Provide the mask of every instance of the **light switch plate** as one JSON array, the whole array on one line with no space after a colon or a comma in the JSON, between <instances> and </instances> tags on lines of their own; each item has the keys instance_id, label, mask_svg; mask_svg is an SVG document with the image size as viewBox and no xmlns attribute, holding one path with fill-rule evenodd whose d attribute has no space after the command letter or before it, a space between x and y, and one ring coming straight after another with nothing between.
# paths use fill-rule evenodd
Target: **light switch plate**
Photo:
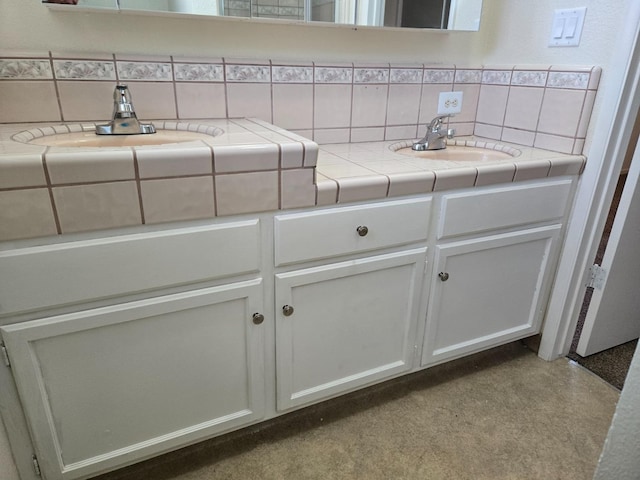
<instances>
[{"instance_id":1,"label":"light switch plate","mask_svg":"<svg viewBox=\"0 0 640 480\"><path fill-rule=\"evenodd\" d=\"M439 94L438 109L438 115L454 115L460 113L462 108L463 96L463 92L459 91L455 92L442 92Z\"/></svg>"},{"instance_id":2,"label":"light switch plate","mask_svg":"<svg viewBox=\"0 0 640 480\"><path fill-rule=\"evenodd\" d=\"M572 46L579 46L584 21L586 13L586 7L577 7L569 9L558 9L554 11L554 15L552 23L549 46L553 47Z\"/></svg>"}]
</instances>

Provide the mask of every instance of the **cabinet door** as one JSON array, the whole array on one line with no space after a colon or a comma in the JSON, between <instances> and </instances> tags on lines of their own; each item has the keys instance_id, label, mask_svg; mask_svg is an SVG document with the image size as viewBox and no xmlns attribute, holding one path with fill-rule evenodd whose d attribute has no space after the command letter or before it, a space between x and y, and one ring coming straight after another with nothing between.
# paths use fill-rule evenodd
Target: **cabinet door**
<instances>
[{"instance_id":1,"label":"cabinet door","mask_svg":"<svg viewBox=\"0 0 640 480\"><path fill-rule=\"evenodd\" d=\"M531 335L539 331L548 288L548 280L555 264L555 246L561 227L555 225L523 231L445 244L436 247L432 286L429 303L422 360L422 365L430 365Z\"/></svg>"},{"instance_id":2,"label":"cabinet door","mask_svg":"<svg viewBox=\"0 0 640 480\"><path fill-rule=\"evenodd\" d=\"M426 259L424 248L280 274L276 275L276 323L277 399L278 411L318 401L403 372L411 369L414 349L414 338L418 315L420 291Z\"/></svg>"},{"instance_id":3,"label":"cabinet door","mask_svg":"<svg viewBox=\"0 0 640 480\"><path fill-rule=\"evenodd\" d=\"M47 480L84 478L262 419L264 411L264 325L254 325L252 314L262 311L262 283L257 280L204 289L6 326L0 329L10 357L16 382L42 469Z\"/></svg>"}]
</instances>

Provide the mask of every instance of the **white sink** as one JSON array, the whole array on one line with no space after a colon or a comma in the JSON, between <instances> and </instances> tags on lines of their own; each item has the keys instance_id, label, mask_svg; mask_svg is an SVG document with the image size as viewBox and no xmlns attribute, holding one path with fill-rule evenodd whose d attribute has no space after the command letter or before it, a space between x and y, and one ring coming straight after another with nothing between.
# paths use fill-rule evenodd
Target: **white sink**
<instances>
[{"instance_id":1,"label":"white sink","mask_svg":"<svg viewBox=\"0 0 640 480\"><path fill-rule=\"evenodd\" d=\"M451 145L441 150L419 151L414 151L410 146L393 150L397 153L417 158L422 158L426 159L452 161L465 161L478 162L498 160L514 157L516 155L500 150L483 148L472 146L465 146Z\"/></svg>"},{"instance_id":2,"label":"white sink","mask_svg":"<svg viewBox=\"0 0 640 480\"><path fill-rule=\"evenodd\" d=\"M89 131L69 133L59 133L51 135L42 136L29 141L30 144L58 147L119 147L174 144L208 139L216 135L211 135L197 132L177 130L159 130L153 134L125 135L96 135L94 131Z\"/></svg>"}]
</instances>

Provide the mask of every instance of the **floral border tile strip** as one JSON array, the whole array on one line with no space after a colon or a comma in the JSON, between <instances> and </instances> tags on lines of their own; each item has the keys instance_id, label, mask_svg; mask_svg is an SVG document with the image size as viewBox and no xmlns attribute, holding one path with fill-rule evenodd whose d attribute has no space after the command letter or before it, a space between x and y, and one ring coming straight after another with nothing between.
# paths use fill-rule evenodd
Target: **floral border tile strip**
<instances>
[{"instance_id":1,"label":"floral border tile strip","mask_svg":"<svg viewBox=\"0 0 640 480\"><path fill-rule=\"evenodd\" d=\"M316 67L315 69L314 78L316 83L338 83L342 84L347 83L352 83L353 77L353 69L348 67Z\"/></svg>"},{"instance_id":2,"label":"floral border tile strip","mask_svg":"<svg viewBox=\"0 0 640 480\"><path fill-rule=\"evenodd\" d=\"M423 83L428 84L449 84L453 83L454 77L454 70L430 69L424 69Z\"/></svg>"},{"instance_id":3,"label":"floral border tile strip","mask_svg":"<svg viewBox=\"0 0 640 480\"><path fill-rule=\"evenodd\" d=\"M57 79L92 80L116 80L114 63L106 61L85 61L63 60L53 60L55 74Z\"/></svg>"},{"instance_id":4,"label":"floral border tile strip","mask_svg":"<svg viewBox=\"0 0 640 480\"><path fill-rule=\"evenodd\" d=\"M53 75L49 60L17 59L11 59L9 60L0 60L0 78L5 79L52 79Z\"/></svg>"},{"instance_id":5,"label":"floral border tile strip","mask_svg":"<svg viewBox=\"0 0 640 480\"><path fill-rule=\"evenodd\" d=\"M391 68L390 82L393 83L405 84L416 83L422 83L423 75L423 70L415 68L416 69L405 69Z\"/></svg>"},{"instance_id":6,"label":"floral border tile strip","mask_svg":"<svg viewBox=\"0 0 640 480\"><path fill-rule=\"evenodd\" d=\"M549 74L547 86L550 87L576 89L587 89L589 83L590 73L574 72L550 72Z\"/></svg>"},{"instance_id":7,"label":"floral border tile strip","mask_svg":"<svg viewBox=\"0 0 640 480\"><path fill-rule=\"evenodd\" d=\"M230 82L250 82L267 83L271 81L271 70L269 66L247 65L232 65L228 64L225 65L226 75L226 80Z\"/></svg>"},{"instance_id":8,"label":"floral border tile strip","mask_svg":"<svg viewBox=\"0 0 640 480\"><path fill-rule=\"evenodd\" d=\"M141 81L172 81L172 67L170 63L135 62L118 61L117 64L117 69L120 80Z\"/></svg>"},{"instance_id":9,"label":"floral border tile strip","mask_svg":"<svg viewBox=\"0 0 640 480\"><path fill-rule=\"evenodd\" d=\"M389 68L354 68L354 83L388 83L389 79Z\"/></svg>"},{"instance_id":10,"label":"floral border tile strip","mask_svg":"<svg viewBox=\"0 0 640 480\"><path fill-rule=\"evenodd\" d=\"M544 87L547 81L548 73L547 71L517 71L517 70L513 72L511 83L512 85L525 86L531 86Z\"/></svg>"},{"instance_id":11,"label":"floral border tile strip","mask_svg":"<svg viewBox=\"0 0 640 480\"><path fill-rule=\"evenodd\" d=\"M512 75L512 70L484 70L482 73L482 84L503 85L509 85Z\"/></svg>"},{"instance_id":12,"label":"floral border tile strip","mask_svg":"<svg viewBox=\"0 0 640 480\"><path fill-rule=\"evenodd\" d=\"M272 81L275 83L313 83L313 67L289 66L272 66Z\"/></svg>"},{"instance_id":13,"label":"floral border tile strip","mask_svg":"<svg viewBox=\"0 0 640 480\"><path fill-rule=\"evenodd\" d=\"M224 82L224 74L223 65L219 64L200 64L174 63L174 73L176 81L199 82Z\"/></svg>"},{"instance_id":14,"label":"floral border tile strip","mask_svg":"<svg viewBox=\"0 0 640 480\"><path fill-rule=\"evenodd\" d=\"M455 83L481 83L482 79L482 70L478 69L456 69L455 74Z\"/></svg>"}]
</instances>

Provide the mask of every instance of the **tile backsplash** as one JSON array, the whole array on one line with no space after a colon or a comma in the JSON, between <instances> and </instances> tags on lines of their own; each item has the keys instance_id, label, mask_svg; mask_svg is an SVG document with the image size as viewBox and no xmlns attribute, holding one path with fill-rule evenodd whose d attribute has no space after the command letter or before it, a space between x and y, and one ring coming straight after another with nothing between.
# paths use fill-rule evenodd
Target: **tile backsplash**
<instances>
[{"instance_id":1,"label":"tile backsplash","mask_svg":"<svg viewBox=\"0 0 640 480\"><path fill-rule=\"evenodd\" d=\"M463 111L449 120L458 135L476 135L502 141L578 155L582 150L601 72L600 67L560 66L471 66L319 62L99 54L76 54L51 52L39 54L0 52L0 123L104 121L112 115L112 91L118 81L129 85L138 116L145 120L255 117L302 135L320 144L413 139L423 136L426 124L437 114L438 93L445 91L464 92Z\"/></svg>"}]
</instances>

